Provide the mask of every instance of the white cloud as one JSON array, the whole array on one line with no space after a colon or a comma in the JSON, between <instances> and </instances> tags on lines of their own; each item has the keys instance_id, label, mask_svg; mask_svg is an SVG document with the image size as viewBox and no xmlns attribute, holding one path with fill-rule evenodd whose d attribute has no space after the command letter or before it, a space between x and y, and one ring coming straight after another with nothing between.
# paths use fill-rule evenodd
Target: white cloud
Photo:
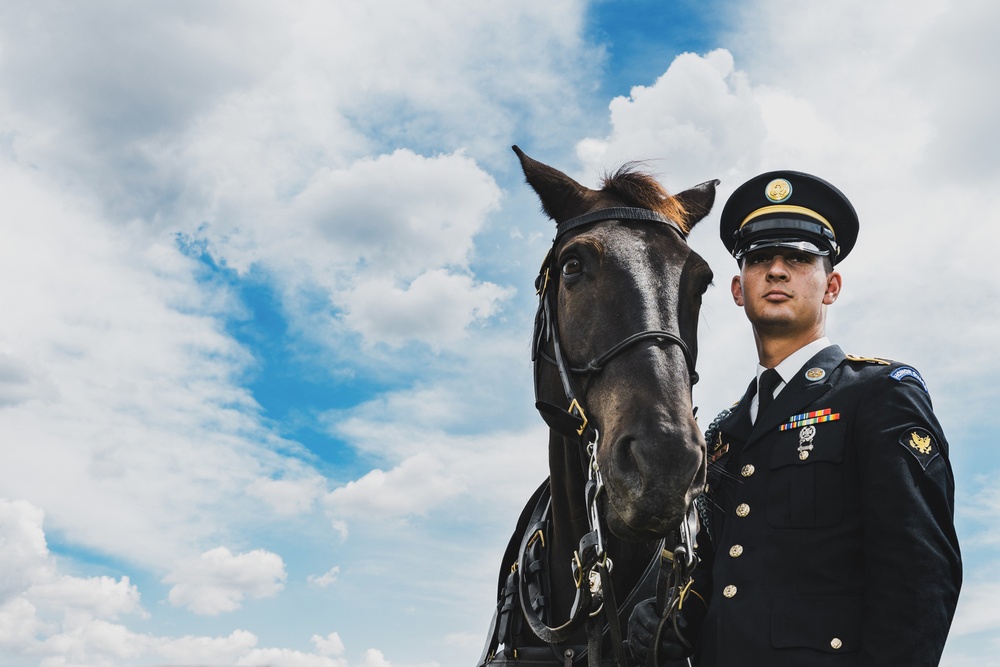
<instances>
[{"instance_id":1,"label":"white cloud","mask_svg":"<svg viewBox=\"0 0 1000 667\"><path fill-rule=\"evenodd\" d=\"M283 560L276 554L260 549L235 555L225 547L217 547L202 554L198 557L181 562L163 581L172 584L168 597L174 606L185 606L196 614L213 615L238 609L245 598L263 598L275 596L283 589L283 583L287 577Z\"/></svg>"},{"instance_id":2,"label":"white cloud","mask_svg":"<svg viewBox=\"0 0 1000 667\"><path fill-rule=\"evenodd\" d=\"M356 481L352 481L330 493L325 501L334 515L361 518L382 518L423 513L428 508L447 498L462 493L465 489L458 479L444 475L443 467L437 459L423 452L405 460L388 472L378 469L372 470Z\"/></svg>"},{"instance_id":3,"label":"white cloud","mask_svg":"<svg viewBox=\"0 0 1000 667\"><path fill-rule=\"evenodd\" d=\"M140 604L140 596L137 587L131 584L128 576L123 576L118 580L105 576L83 578L65 575L61 575L49 580L34 584L27 594L38 608L69 614L73 613L110 619L115 619L124 614L136 614L149 617Z\"/></svg>"},{"instance_id":4,"label":"white cloud","mask_svg":"<svg viewBox=\"0 0 1000 667\"><path fill-rule=\"evenodd\" d=\"M360 667L391 667L390 663L381 652L376 649L368 649L364 655Z\"/></svg>"},{"instance_id":5,"label":"white cloud","mask_svg":"<svg viewBox=\"0 0 1000 667\"><path fill-rule=\"evenodd\" d=\"M251 359L224 331L216 318L232 309L225 290L197 283L197 265L178 251L170 238L149 238L136 228L116 229L102 223L90 198L64 195L44 176L0 160L0 176L8 189L0 204L3 242L0 246L0 297L8 317L0 339L0 352L17 363L25 378L4 409L4 430L9 453L0 472L0 484L7 494L46 508L49 523L70 541L126 559L165 566L178 548L201 546L202 541L221 538L242 520L260 521L263 515L242 494L258 478L309 476L300 463L273 451L289 444L272 435L258 420L256 403L241 383Z\"/></svg>"},{"instance_id":6,"label":"white cloud","mask_svg":"<svg viewBox=\"0 0 1000 667\"><path fill-rule=\"evenodd\" d=\"M326 588L336 583L340 570L340 566L334 566L324 574L320 575L309 575L306 580L311 584L312 584L321 588Z\"/></svg>"},{"instance_id":7,"label":"white cloud","mask_svg":"<svg viewBox=\"0 0 1000 667\"><path fill-rule=\"evenodd\" d=\"M500 303L512 294L512 290L489 283L481 283L466 275L456 275L442 269L428 271L417 278L404 289L400 289L391 279L376 279L365 282L349 293L344 300L346 310L345 321L368 340L396 345L412 340L418 340L437 348L457 341L464 337L471 323L483 321L496 313Z\"/></svg>"},{"instance_id":8,"label":"white cloud","mask_svg":"<svg viewBox=\"0 0 1000 667\"><path fill-rule=\"evenodd\" d=\"M41 510L24 501L11 502L0 498L0 563L0 603L8 602L28 589L33 582L49 579L52 575L52 567L48 557L48 550L42 526L44 514Z\"/></svg>"},{"instance_id":9,"label":"white cloud","mask_svg":"<svg viewBox=\"0 0 1000 667\"><path fill-rule=\"evenodd\" d=\"M326 485L326 480L318 475L301 479L268 479L260 478L256 479L249 484L246 490L248 494L264 501L279 515L290 516L301 514L310 510L318 499L322 496Z\"/></svg>"},{"instance_id":10,"label":"white cloud","mask_svg":"<svg viewBox=\"0 0 1000 667\"><path fill-rule=\"evenodd\" d=\"M187 665L201 664L212 665L233 664L241 657L246 655L256 647L258 639L254 634L244 630L236 630L226 637L186 636L177 638L157 637L149 637L149 647L150 655L159 657L170 664Z\"/></svg>"},{"instance_id":11,"label":"white cloud","mask_svg":"<svg viewBox=\"0 0 1000 667\"><path fill-rule=\"evenodd\" d=\"M102 646L118 657L131 657L130 642L117 641L129 633L123 627L103 621L130 614L147 617L141 606L138 589L124 575L118 580L106 576L78 577L58 573L55 560L48 551L42 524L44 514L28 502L0 499L0 569L3 573L4 594L0 602L0 653L23 655L46 655L73 656L75 644L82 642Z\"/></svg>"},{"instance_id":12,"label":"white cloud","mask_svg":"<svg viewBox=\"0 0 1000 667\"><path fill-rule=\"evenodd\" d=\"M289 649L269 648L255 649L239 659L235 664L244 667L347 667L347 662L342 658L311 654Z\"/></svg>"},{"instance_id":13,"label":"white cloud","mask_svg":"<svg viewBox=\"0 0 1000 667\"><path fill-rule=\"evenodd\" d=\"M680 174L691 182L678 184L673 191L713 178L722 178L754 166L761 152L760 139L764 130L764 118L748 76L737 68L732 55L723 48L702 56L688 53L678 56L663 75L651 86L635 86L628 98L616 97L610 104L611 134L603 139L591 138L580 141L576 148L588 177L631 160L653 160L649 168L667 173L671 182Z\"/></svg>"},{"instance_id":14,"label":"white cloud","mask_svg":"<svg viewBox=\"0 0 1000 667\"><path fill-rule=\"evenodd\" d=\"M315 646L318 653L322 655L335 657L342 656L345 651L345 646L338 633L334 632L324 637L314 634L311 640Z\"/></svg>"}]
</instances>

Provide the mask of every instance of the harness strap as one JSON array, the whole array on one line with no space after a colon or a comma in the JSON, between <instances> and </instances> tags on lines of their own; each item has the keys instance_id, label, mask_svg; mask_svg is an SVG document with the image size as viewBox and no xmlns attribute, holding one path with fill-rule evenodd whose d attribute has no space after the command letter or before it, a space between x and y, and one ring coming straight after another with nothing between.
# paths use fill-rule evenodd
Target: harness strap
<instances>
[{"instance_id":1,"label":"harness strap","mask_svg":"<svg viewBox=\"0 0 1000 667\"><path fill-rule=\"evenodd\" d=\"M508 621L500 622L505 604L505 591L509 584L514 584L515 603L517 589L516 574L511 566L519 561L518 550L521 544L521 536L530 524L534 524L538 520L533 518L539 509L547 506L551 480L547 478L535 491L524 507L518 519L515 530L509 541L502 560L497 585L498 603L493 616L484 648L478 663L481 666L494 657L502 637L512 637L516 634ZM516 605L508 613L511 619L520 617ZM500 633L502 624L507 632ZM511 582L511 575L515 575L515 579Z\"/></svg>"}]
</instances>

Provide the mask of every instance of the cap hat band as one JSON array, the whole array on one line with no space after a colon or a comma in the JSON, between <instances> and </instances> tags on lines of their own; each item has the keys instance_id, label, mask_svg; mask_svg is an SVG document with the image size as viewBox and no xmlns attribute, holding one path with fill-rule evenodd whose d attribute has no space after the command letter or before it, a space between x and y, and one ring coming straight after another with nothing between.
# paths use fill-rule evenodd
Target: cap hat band
<instances>
[{"instance_id":1,"label":"cap hat band","mask_svg":"<svg viewBox=\"0 0 1000 667\"><path fill-rule=\"evenodd\" d=\"M757 209L748 215L742 222L739 227L741 229L750 222L755 219L765 215L787 213L802 215L817 221L823 225L836 237L834 229L827 219L813 210L804 207L792 205L772 205Z\"/></svg>"}]
</instances>

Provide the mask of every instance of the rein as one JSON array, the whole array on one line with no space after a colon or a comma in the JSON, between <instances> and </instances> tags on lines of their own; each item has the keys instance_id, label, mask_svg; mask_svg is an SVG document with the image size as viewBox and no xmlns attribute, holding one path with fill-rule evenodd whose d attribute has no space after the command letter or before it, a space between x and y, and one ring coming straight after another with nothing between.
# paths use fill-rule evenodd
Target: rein
<instances>
[{"instance_id":1,"label":"rein","mask_svg":"<svg viewBox=\"0 0 1000 667\"><path fill-rule=\"evenodd\" d=\"M605 485L597 462L599 431L589 420L579 397L574 376L598 373L615 358L636 344L648 340L676 345L683 352L692 386L698 379L694 357L688 345L678 334L660 330L641 331L627 337L583 366L573 367L566 360L558 333L556 290L548 289L556 244L565 234L584 225L605 220L642 220L664 223L684 238L684 233L677 223L651 210L631 207L612 207L591 212L557 224L556 234L536 282L539 305L536 313L532 352L535 369L536 407L550 428L567 438L579 442L588 473L585 490L589 531L581 538L572 564L576 593L568 621L556 627L547 625L532 606L525 576L520 577L518 587L524 617L536 637L549 644L565 643L584 625L588 635L588 659L591 667L600 667L603 631L599 619L601 612L606 616L616 665L626 667L618 609L611 583L612 562L606 553L598 501ZM678 530L676 547L671 551L660 545L660 573L657 584L659 602L665 611L660 630L669 620L676 625L677 614L690 583L696 559L694 537L697 533L697 512L693 504ZM568 406L564 408L539 399L540 360L556 366ZM531 530L522 538L517 567L525 573L527 555L537 537ZM551 357L544 349L548 342L553 346Z\"/></svg>"}]
</instances>

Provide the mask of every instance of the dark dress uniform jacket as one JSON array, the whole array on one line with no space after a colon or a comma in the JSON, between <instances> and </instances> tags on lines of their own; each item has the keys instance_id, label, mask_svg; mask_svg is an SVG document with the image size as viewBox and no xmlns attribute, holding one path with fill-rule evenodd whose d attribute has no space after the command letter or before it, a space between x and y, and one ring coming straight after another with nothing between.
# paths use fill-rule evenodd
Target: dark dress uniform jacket
<instances>
[{"instance_id":1,"label":"dark dress uniform jacket","mask_svg":"<svg viewBox=\"0 0 1000 667\"><path fill-rule=\"evenodd\" d=\"M694 587L709 604L697 656L703 667L861 665L868 667L913 667L938 664L955 608L961 581L960 553L953 522L954 484L946 442L922 379L914 369L894 362L849 358L834 344L807 361L752 426L748 412L757 382L719 425L718 436L709 443L708 529L700 537L699 553L703 558Z\"/></svg>"}]
</instances>

